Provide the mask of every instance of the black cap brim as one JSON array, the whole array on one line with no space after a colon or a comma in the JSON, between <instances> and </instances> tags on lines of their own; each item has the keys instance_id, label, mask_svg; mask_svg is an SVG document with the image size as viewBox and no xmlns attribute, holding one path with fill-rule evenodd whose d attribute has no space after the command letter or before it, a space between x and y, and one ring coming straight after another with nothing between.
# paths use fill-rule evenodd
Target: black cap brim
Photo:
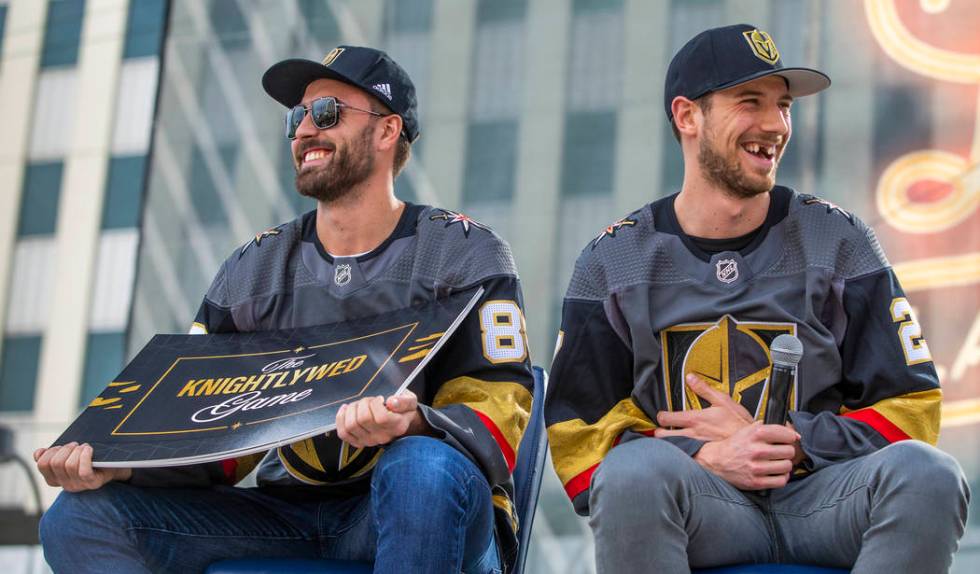
<instances>
[{"instance_id":1,"label":"black cap brim","mask_svg":"<svg viewBox=\"0 0 980 574\"><path fill-rule=\"evenodd\" d=\"M364 87L318 62L304 59L288 59L275 64L266 71L262 78L262 86L271 97L288 108L294 107L301 102L307 86L312 82L318 79L334 79L348 84L363 90Z\"/></svg>"},{"instance_id":2,"label":"black cap brim","mask_svg":"<svg viewBox=\"0 0 980 574\"><path fill-rule=\"evenodd\" d=\"M785 78L788 84L789 94L795 98L811 95L827 89L831 84L830 78L821 72L809 68L793 67L791 68L782 68L762 71L715 88L709 91L718 91L726 89L767 76L776 75Z\"/></svg>"}]
</instances>

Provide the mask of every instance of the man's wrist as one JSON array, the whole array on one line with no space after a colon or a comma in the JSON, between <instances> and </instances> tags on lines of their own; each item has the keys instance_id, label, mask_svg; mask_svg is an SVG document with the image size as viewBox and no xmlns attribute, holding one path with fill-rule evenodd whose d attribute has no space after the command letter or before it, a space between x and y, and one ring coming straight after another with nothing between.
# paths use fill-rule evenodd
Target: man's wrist
<instances>
[{"instance_id":1,"label":"man's wrist","mask_svg":"<svg viewBox=\"0 0 980 574\"><path fill-rule=\"evenodd\" d=\"M435 433L422 414L420 409L417 408L412 414L413 415L405 434L406 436L413 435L431 436Z\"/></svg>"},{"instance_id":2,"label":"man's wrist","mask_svg":"<svg viewBox=\"0 0 980 574\"><path fill-rule=\"evenodd\" d=\"M718 443L714 441L709 441L704 443L694 456L694 460L699 464L706 469L711 470L713 466L712 462L714 459L713 455Z\"/></svg>"}]
</instances>

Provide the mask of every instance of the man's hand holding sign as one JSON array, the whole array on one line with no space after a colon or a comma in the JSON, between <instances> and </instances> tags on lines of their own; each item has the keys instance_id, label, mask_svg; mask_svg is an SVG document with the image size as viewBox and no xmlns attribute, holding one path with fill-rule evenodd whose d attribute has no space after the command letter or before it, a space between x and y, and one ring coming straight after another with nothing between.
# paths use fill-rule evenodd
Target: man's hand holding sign
<instances>
[{"instance_id":1,"label":"man's hand holding sign","mask_svg":"<svg viewBox=\"0 0 980 574\"><path fill-rule=\"evenodd\" d=\"M381 396L365 398L355 402L342 405L337 415L337 433L340 439L356 448L384 445L399 437L413 435L429 434L431 429L419 412L417 396L407 389L400 394L387 398Z\"/></svg>"},{"instance_id":2,"label":"man's hand holding sign","mask_svg":"<svg viewBox=\"0 0 980 574\"><path fill-rule=\"evenodd\" d=\"M71 442L65 445L38 449L32 454L40 472L49 486L60 487L69 492L77 492L97 489L114 480L127 481L133 472L131 468L95 468L92 463L93 449L88 443Z\"/></svg>"}]
</instances>

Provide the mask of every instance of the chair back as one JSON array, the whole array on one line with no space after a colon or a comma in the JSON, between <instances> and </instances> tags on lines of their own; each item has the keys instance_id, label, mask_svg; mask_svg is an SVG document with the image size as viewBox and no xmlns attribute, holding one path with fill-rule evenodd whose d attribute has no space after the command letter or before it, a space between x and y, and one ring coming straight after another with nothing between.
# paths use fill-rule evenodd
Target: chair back
<instances>
[{"instance_id":1,"label":"chair back","mask_svg":"<svg viewBox=\"0 0 980 574\"><path fill-rule=\"evenodd\" d=\"M541 367L533 366L534 382L533 397L529 421L518 449L518 455L513 475L517 511L519 523L519 552L513 572L519 574L523 569L527 554L547 453L547 436L544 418L544 401L548 375Z\"/></svg>"}]
</instances>

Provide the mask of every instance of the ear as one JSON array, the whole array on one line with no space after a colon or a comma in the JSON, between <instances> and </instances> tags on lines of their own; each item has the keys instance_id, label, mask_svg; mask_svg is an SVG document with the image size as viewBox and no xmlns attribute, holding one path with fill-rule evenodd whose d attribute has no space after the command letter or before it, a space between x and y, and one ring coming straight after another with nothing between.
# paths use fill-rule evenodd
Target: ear
<instances>
[{"instance_id":1,"label":"ear","mask_svg":"<svg viewBox=\"0 0 980 574\"><path fill-rule=\"evenodd\" d=\"M379 119L380 129L376 131L376 137L378 137L377 145L379 150L383 150L394 149L401 134L403 122L401 117L396 114L392 114Z\"/></svg>"},{"instance_id":2,"label":"ear","mask_svg":"<svg viewBox=\"0 0 980 574\"><path fill-rule=\"evenodd\" d=\"M678 130L683 136L694 137L698 134L700 115L701 113L700 108L694 101L682 96L676 96L671 103L671 109L674 123Z\"/></svg>"}]
</instances>

